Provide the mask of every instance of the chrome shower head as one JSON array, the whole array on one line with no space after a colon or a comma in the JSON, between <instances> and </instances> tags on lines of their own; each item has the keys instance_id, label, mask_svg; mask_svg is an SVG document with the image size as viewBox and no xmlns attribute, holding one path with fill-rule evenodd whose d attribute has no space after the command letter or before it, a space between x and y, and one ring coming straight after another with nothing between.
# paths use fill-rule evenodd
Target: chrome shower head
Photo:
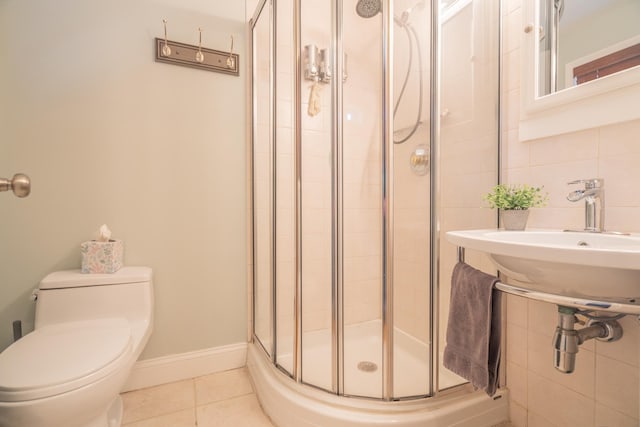
<instances>
[{"instance_id":1,"label":"chrome shower head","mask_svg":"<svg viewBox=\"0 0 640 427\"><path fill-rule=\"evenodd\" d=\"M356 11L359 16L365 18L370 18L378 14L381 10L381 0L358 0L356 7Z\"/></svg>"},{"instance_id":2,"label":"chrome shower head","mask_svg":"<svg viewBox=\"0 0 640 427\"><path fill-rule=\"evenodd\" d=\"M422 10L425 8L426 2L422 0L416 3L412 6L402 12L400 19L404 24L408 23L412 13L416 10Z\"/></svg>"}]
</instances>

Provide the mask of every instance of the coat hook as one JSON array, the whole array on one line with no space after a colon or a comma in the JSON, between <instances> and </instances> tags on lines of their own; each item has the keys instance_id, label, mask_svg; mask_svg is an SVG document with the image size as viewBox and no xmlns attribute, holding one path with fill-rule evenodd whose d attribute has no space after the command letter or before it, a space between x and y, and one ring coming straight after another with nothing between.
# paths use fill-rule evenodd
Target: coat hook
<instances>
[{"instance_id":1,"label":"coat hook","mask_svg":"<svg viewBox=\"0 0 640 427\"><path fill-rule=\"evenodd\" d=\"M234 42L233 35L231 35L231 47L230 49L229 56L226 61L226 64L228 68L234 68L235 66L235 61L233 57L233 50Z\"/></svg>"},{"instance_id":2,"label":"coat hook","mask_svg":"<svg viewBox=\"0 0 640 427\"><path fill-rule=\"evenodd\" d=\"M166 29L167 20L163 18L164 30L164 44L162 47L162 55L167 57L171 55L171 49L168 45L167 42L167 27Z\"/></svg>"},{"instance_id":3,"label":"coat hook","mask_svg":"<svg viewBox=\"0 0 640 427\"><path fill-rule=\"evenodd\" d=\"M198 30L199 32L199 43L198 52L196 53L195 60L199 63L203 63L204 61L204 54L203 54L201 49L202 47L202 30L199 26Z\"/></svg>"}]
</instances>

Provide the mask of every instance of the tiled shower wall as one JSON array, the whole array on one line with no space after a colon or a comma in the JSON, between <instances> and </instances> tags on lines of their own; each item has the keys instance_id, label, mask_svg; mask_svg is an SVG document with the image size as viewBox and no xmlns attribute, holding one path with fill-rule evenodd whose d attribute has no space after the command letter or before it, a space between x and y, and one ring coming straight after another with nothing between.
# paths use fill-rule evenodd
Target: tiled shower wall
<instances>
[{"instance_id":1,"label":"tiled shower wall","mask_svg":"<svg viewBox=\"0 0 640 427\"><path fill-rule=\"evenodd\" d=\"M381 74L379 51L379 20L364 20L345 15L345 50L349 57L349 77L344 87L344 108L349 117L344 124L344 201L345 322L350 323L378 319L380 314L381 248L381 192L379 111L381 106L379 89ZM331 326L331 253L332 125L331 84L318 84L321 101L319 114L313 116L308 113L309 97L314 82L302 80L302 239L303 325L304 331L327 329ZM294 112L293 87L294 83L293 52L292 4L291 0L278 0L277 5L277 143L277 239L278 327L279 340L290 339L293 332L294 256L294 183L293 116ZM331 7L330 3L302 2L302 45L312 44L322 49L331 47ZM363 39L360 34L367 34L372 38L369 49L362 49ZM355 10L355 4L345 6L345 10Z\"/></svg>"},{"instance_id":2,"label":"tiled shower wall","mask_svg":"<svg viewBox=\"0 0 640 427\"><path fill-rule=\"evenodd\" d=\"M348 56L348 78L344 85L344 149L343 187L344 195L344 311L346 324L380 318L381 250L381 201L380 138L379 121L381 104L379 91L381 74L379 52L379 21L356 19L347 13L356 9L345 2L345 16L344 49ZM302 86L302 174L303 244L302 251L303 273L303 327L305 331L329 328L331 323L332 243L331 227L332 157L332 124L331 85L320 83L321 111L313 117L308 112L308 101L313 83L304 79ZM321 49L331 49L331 7L330 3L302 2L302 45L312 44ZM368 50L361 49L362 41L360 34L366 34L371 43ZM339 73L334 73L334 78L340 78Z\"/></svg>"},{"instance_id":3,"label":"tiled shower wall","mask_svg":"<svg viewBox=\"0 0 640 427\"><path fill-rule=\"evenodd\" d=\"M349 0L344 5L344 49L348 57L347 64L348 77L344 85L344 277L345 324L349 324L378 319L381 313L382 225L381 127L380 123L382 98L381 17L365 19L355 15L355 0ZM330 328L331 317L331 134L332 118L330 85L320 84L321 110L316 116L310 116L307 111L312 82L304 80L302 85L303 219L303 325L305 331ZM398 311L397 326L426 342L428 335L427 285L428 279L428 175L421 177L411 174L408 165L409 154L422 139L428 145L428 73L424 62L422 75L414 58L413 75L424 78L423 123L418 133L408 143L397 147L396 212L402 223L411 225L410 229L396 228L398 247L396 293L409 309ZM293 263L294 248L293 241L293 64L291 10L291 0L278 0L277 102L278 222L276 239L278 248L278 334L282 338L292 335ZM331 13L329 4L302 2L302 45L315 44L319 49L330 47ZM411 105L410 111L398 114L412 116L403 122L412 122L417 104L417 82L414 77L409 86L402 106ZM421 28L423 59L429 61L425 37L429 28ZM418 18L426 23L426 12Z\"/></svg>"},{"instance_id":4,"label":"tiled shower wall","mask_svg":"<svg viewBox=\"0 0 640 427\"><path fill-rule=\"evenodd\" d=\"M347 325L381 318L382 255L382 179L381 128L382 96L381 15L366 19L355 14L356 0L348 0L343 2L343 35L344 51L347 56L347 78L343 84L343 177L344 253L343 257L344 273L344 320ZM345 351L352 351L347 343Z\"/></svg>"},{"instance_id":5,"label":"tiled shower wall","mask_svg":"<svg viewBox=\"0 0 640 427\"><path fill-rule=\"evenodd\" d=\"M407 86L399 102L394 122L394 141L401 141L414 126L418 111L418 105L422 100L421 122L413 136L403 143L393 145L394 164L393 168L394 216L393 278L394 296L394 325L398 329L417 339L426 346L429 342L430 322L430 230L431 198L430 187L431 169L424 175L415 174L410 165L411 154L421 145L427 150L430 145L430 29L430 11L428 7L416 7L411 10L409 22L416 32L419 43L413 42L413 50L410 47L406 31L397 24L394 28L394 93L397 104L407 71L407 65L412 64ZM394 4L396 16L416 3L410 0L396 0ZM418 78L422 80L422 99L420 99L420 86Z\"/></svg>"},{"instance_id":6,"label":"tiled shower wall","mask_svg":"<svg viewBox=\"0 0 640 427\"><path fill-rule=\"evenodd\" d=\"M457 260L456 248L446 240L446 232L453 230L492 228L496 226L496 212L483 206L482 194L490 190L497 183L497 149L498 129L497 125L498 63L498 2L491 0L474 0L442 24L441 37L442 49L441 82L440 155L441 199L439 296L440 312L440 352L444 349L446 325L448 321L451 273ZM475 267L490 272L495 272L495 268L482 255L468 251L466 261Z\"/></svg>"},{"instance_id":7,"label":"tiled shower wall","mask_svg":"<svg viewBox=\"0 0 640 427\"><path fill-rule=\"evenodd\" d=\"M556 306L510 296L507 300L507 385L510 391L511 422L517 427L611 426L622 427L638 426L640 422L639 408L639 358L640 336L638 321L630 315L621 320L625 335L620 341L613 343L589 342L581 346L577 357L576 372L568 375L559 373L553 368L551 339L556 325ZM606 204L606 228L619 231L639 231L640 224L640 121L634 121L524 142L519 141L518 135L520 92L520 42L522 30L522 0L504 0L504 24L503 53L503 161L505 182L543 185L550 195L548 206L532 211L528 227L563 229L583 227L584 208L582 203L569 203L565 198L570 190L566 183L572 180L599 177L605 180Z\"/></svg>"}]
</instances>

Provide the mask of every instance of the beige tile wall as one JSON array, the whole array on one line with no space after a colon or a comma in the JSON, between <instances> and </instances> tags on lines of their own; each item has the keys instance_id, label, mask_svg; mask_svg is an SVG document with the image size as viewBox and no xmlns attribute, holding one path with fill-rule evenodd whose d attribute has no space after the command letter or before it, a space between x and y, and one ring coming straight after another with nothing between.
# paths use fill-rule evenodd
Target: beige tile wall
<instances>
[{"instance_id":1,"label":"beige tile wall","mask_svg":"<svg viewBox=\"0 0 640 427\"><path fill-rule=\"evenodd\" d=\"M440 169L441 176L440 195L441 217L440 228L440 281L439 294L441 332L439 336L441 352L444 348L446 324L448 320L451 273L457 260L456 248L446 240L446 232L452 230L494 228L497 224L495 211L487 208L481 197L497 183L497 95L498 91L497 66L498 39L496 30L498 23L497 3L492 1L476 0L444 24L442 30L441 114ZM466 261L477 268L495 273L495 268L482 255L468 251ZM493 17L494 22L486 19Z\"/></svg>"},{"instance_id":2,"label":"beige tile wall","mask_svg":"<svg viewBox=\"0 0 640 427\"><path fill-rule=\"evenodd\" d=\"M576 372L567 376L553 369L551 340L556 324L556 306L509 296L507 300L507 385L511 392L511 421L516 426L636 426L640 423L639 410L639 358L640 334L637 320L629 316L621 320L624 331L623 339L615 343L588 342L579 349ZM640 120L526 142L518 141L520 66L521 0L505 0L504 4L503 103L503 146L504 176L506 182L544 185L550 196L548 206L531 212L529 227L576 228L583 226L583 205L567 202L565 198L570 189L566 182L576 179L599 177L605 180L606 202L606 227L611 230L636 231L640 230L640 190L637 184L640 180L640 143Z\"/></svg>"},{"instance_id":3,"label":"beige tile wall","mask_svg":"<svg viewBox=\"0 0 640 427\"><path fill-rule=\"evenodd\" d=\"M304 332L329 328L331 324L331 271L332 259L331 210L332 138L331 85L320 84L321 108L319 113L313 117L308 114L309 98L313 82L303 79L302 86L301 124L302 128L302 274L303 328ZM330 47L331 15L330 5L318 3L304 2L301 9L302 23L302 47L312 44L321 49Z\"/></svg>"},{"instance_id":4,"label":"beige tile wall","mask_svg":"<svg viewBox=\"0 0 640 427\"><path fill-rule=\"evenodd\" d=\"M344 311L346 325L377 319L381 316L382 249L382 181L381 126L380 122L382 101L381 22L381 15L368 19L363 19L354 13L356 4L355 0L346 0L343 5L344 33L344 51L347 56L347 69L348 77L343 86L343 98L344 212Z\"/></svg>"},{"instance_id":5,"label":"beige tile wall","mask_svg":"<svg viewBox=\"0 0 640 427\"><path fill-rule=\"evenodd\" d=\"M429 9L417 7L411 11L410 22L415 29L420 43L414 43L412 51L404 30L395 25L394 55L394 88L396 100L399 96L407 71L407 66L411 57L412 67L407 86L399 103L394 121L395 139L400 140L406 137L407 132L401 130L414 127L420 98L419 93L420 87L418 78L422 79L422 113L420 119L422 123L413 135L405 143L393 145L394 167L393 173L394 193L394 267L394 326L426 344L429 342L430 322L430 295L429 291L430 275L430 182L431 172L421 176L413 172L410 166L410 158L419 145L429 148L430 142L429 80L430 76L428 68L430 45ZM396 11L407 10L414 2L397 0L394 5ZM422 59L422 68L420 68L418 59ZM419 48L421 58L417 58Z\"/></svg>"},{"instance_id":6,"label":"beige tile wall","mask_svg":"<svg viewBox=\"0 0 640 427\"><path fill-rule=\"evenodd\" d=\"M352 114L344 124L344 201L345 317L347 324L379 318L380 308L381 244L381 202L379 136L378 116L379 94L370 88L379 86L380 72L379 59L362 48L362 32L375 36L375 22L360 20L344 26L351 29L345 37L345 50L349 56L349 73L354 77L346 83L344 90L344 110ZM309 331L329 328L331 320L331 236L332 140L331 85L320 84L321 110L315 117L308 114L308 100L313 83L304 79L302 86L302 195L303 329ZM287 17L291 15L291 1L278 2L277 103L277 234L278 330L279 338L285 339L291 336L293 329L294 244L293 213L294 174L293 139L293 99L292 24ZM302 45L313 44L321 49L330 47L330 5L305 1L302 8Z\"/></svg>"}]
</instances>

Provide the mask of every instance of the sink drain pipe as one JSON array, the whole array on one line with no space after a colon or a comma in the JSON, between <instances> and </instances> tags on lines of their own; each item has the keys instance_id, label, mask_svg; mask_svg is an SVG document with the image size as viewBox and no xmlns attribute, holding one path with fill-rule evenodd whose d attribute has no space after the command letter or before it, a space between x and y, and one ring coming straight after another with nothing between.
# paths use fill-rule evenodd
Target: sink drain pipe
<instances>
[{"instance_id":1,"label":"sink drain pipe","mask_svg":"<svg viewBox=\"0 0 640 427\"><path fill-rule=\"evenodd\" d=\"M569 374L575 370L575 361L580 345L589 340L595 338L604 342L611 342L619 340L623 334L622 327L616 319L621 317L615 316L615 319L594 317L588 322L587 327L577 330L575 328L575 323L579 320L575 317L577 313L584 314L575 308L563 306L558 306L558 322L553 339L554 353L554 367L561 372Z\"/></svg>"}]
</instances>

